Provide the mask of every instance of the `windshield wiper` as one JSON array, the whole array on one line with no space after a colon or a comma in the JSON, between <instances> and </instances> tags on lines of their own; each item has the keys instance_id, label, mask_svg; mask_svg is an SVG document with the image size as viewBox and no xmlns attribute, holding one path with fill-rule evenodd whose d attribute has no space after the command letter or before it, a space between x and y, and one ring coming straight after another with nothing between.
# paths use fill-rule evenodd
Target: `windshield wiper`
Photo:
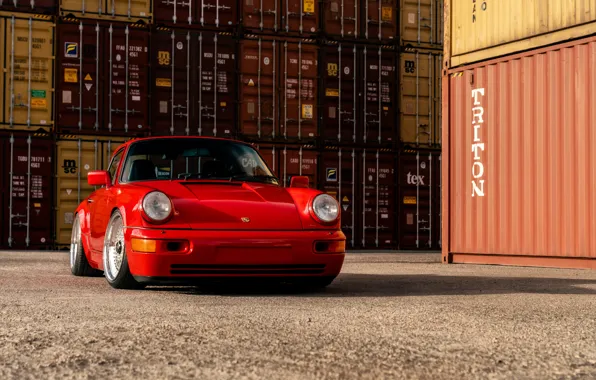
<instances>
[{"instance_id":1,"label":"windshield wiper","mask_svg":"<svg viewBox=\"0 0 596 380\"><path fill-rule=\"evenodd\" d=\"M261 180L267 180L275 183L278 184L278 180L276 177L268 175L251 175L244 173L240 174L231 175L229 178L230 181L235 180L248 180L252 179Z\"/></svg>"}]
</instances>

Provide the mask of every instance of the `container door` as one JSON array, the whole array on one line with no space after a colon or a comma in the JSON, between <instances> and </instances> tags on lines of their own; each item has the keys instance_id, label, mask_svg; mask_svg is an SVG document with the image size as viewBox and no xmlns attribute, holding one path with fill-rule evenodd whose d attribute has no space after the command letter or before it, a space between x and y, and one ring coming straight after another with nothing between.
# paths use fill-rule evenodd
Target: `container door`
<instances>
[{"instance_id":1,"label":"container door","mask_svg":"<svg viewBox=\"0 0 596 380\"><path fill-rule=\"evenodd\" d=\"M241 120L240 133L245 136L256 136L260 138L271 138L275 137L277 113L276 82L277 47L275 41L259 40L245 40L241 42L241 58L240 67L241 79L240 88Z\"/></svg>"},{"instance_id":2,"label":"container door","mask_svg":"<svg viewBox=\"0 0 596 380\"><path fill-rule=\"evenodd\" d=\"M198 22L202 26L215 27L219 27L223 28L228 27L232 27L237 25L237 2L234 0L196 0L196 4L195 8L197 13L195 17Z\"/></svg>"},{"instance_id":3,"label":"container door","mask_svg":"<svg viewBox=\"0 0 596 380\"><path fill-rule=\"evenodd\" d=\"M102 54L100 50L102 43L101 32L98 24L58 24L58 46L57 53L59 57L59 63L57 73L57 99L58 103L57 110L58 114L57 121L59 131L63 133L97 133L102 126L103 118L101 111L102 106L99 94L103 92L104 78L101 74L100 66Z\"/></svg>"},{"instance_id":4,"label":"container door","mask_svg":"<svg viewBox=\"0 0 596 380\"><path fill-rule=\"evenodd\" d=\"M156 24L164 23L166 24L170 24L182 27L189 25L197 21L194 18L193 11L194 11L193 7L197 2L197 0L180 1L162 0L153 0L153 10L154 20Z\"/></svg>"},{"instance_id":5,"label":"container door","mask_svg":"<svg viewBox=\"0 0 596 380\"><path fill-rule=\"evenodd\" d=\"M337 36L348 39L358 37L360 10L360 0L323 0L324 18L324 24L323 26L325 34L329 36Z\"/></svg>"},{"instance_id":6,"label":"container door","mask_svg":"<svg viewBox=\"0 0 596 380\"><path fill-rule=\"evenodd\" d=\"M284 146L279 152L279 171L281 175L280 178L284 187L289 187L291 178L295 176L307 176L309 179L309 187L315 189L317 188L318 166L318 153L313 150L304 149L301 147L298 149L289 149Z\"/></svg>"},{"instance_id":7,"label":"container door","mask_svg":"<svg viewBox=\"0 0 596 380\"><path fill-rule=\"evenodd\" d=\"M440 194L439 175L440 155L427 152L420 152L416 154L405 154L400 157L399 190L400 211L399 222L399 249L438 249L440 237Z\"/></svg>"},{"instance_id":8,"label":"container door","mask_svg":"<svg viewBox=\"0 0 596 380\"><path fill-rule=\"evenodd\" d=\"M232 37L212 32L200 32L197 38L198 54L198 60L195 72L198 73L198 92L195 96L197 104L194 111L198 122L194 129L201 136L231 137L235 132L235 89L236 85L235 72L236 46Z\"/></svg>"},{"instance_id":9,"label":"container door","mask_svg":"<svg viewBox=\"0 0 596 380\"><path fill-rule=\"evenodd\" d=\"M96 188L87 184L87 176L89 171L105 169L102 165L101 158L101 141L95 141L80 140L63 140L57 142L56 207L56 243L59 245L68 245L70 242L74 213L79 204L89 196Z\"/></svg>"},{"instance_id":10,"label":"container door","mask_svg":"<svg viewBox=\"0 0 596 380\"><path fill-rule=\"evenodd\" d=\"M51 22L36 20L32 18L25 19L13 17L5 19L4 28L5 32L4 47L5 56L4 65L4 105L4 116L2 123L5 127L36 130L40 128L51 129L53 122L53 85L54 45L53 26Z\"/></svg>"},{"instance_id":11,"label":"container door","mask_svg":"<svg viewBox=\"0 0 596 380\"><path fill-rule=\"evenodd\" d=\"M357 189L356 174L356 155L355 150L346 149L344 150L340 149L336 152L330 151L323 153L321 166L323 182L321 188L321 190L334 197L341 205L341 226L342 230L346 236L348 247L353 248L356 243L356 232L357 234L356 221L357 212L355 208L357 205L356 193Z\"/></svg>"},{"instance_id":12,"label":"container door","mask_svg":"<svg viewBox=\"0 0 596 380\"><path fill-rule=\"evenodd\" d=\"M113 23L106 29L106 38L105 55L109 56L107 75L108 88L106 92L106 122L109 131L118 134L136 134L148 132L148 99L149 93L148 89L149 41L148 31L127 27L115 27Z\"/></svg>"},{"instance_id":13,"label":"container door","mask_svg":"<svg viewBox=\"0 0 596 380\"><path fill-rule=\"evenodd\" d=\"M284 22L283 27L286 33L309 34L314 34L318 31L319 7L318 1L312 0L281 0L281 4L283 13L283 18Z\"/></svg>"},{"instance_id":14,"label":"container door","mask_svg":"<svg viewBox=\"0 0 596 380\"><path fill-rule=\"evenodd\" d=\"M9 191L5 195L8 199L4 201L8 206L8 212L3 212L4 222L4 235L7 240L4 244L13 249L44 248L52 245L52 196L51 192L53 167L52 160L52 141L48 140L34 139L30 136L17 136L11 135L8 146L5 146L3 159L7 170L4 175L8 176L8 183Z\"/></svg>"},{"instance_id":15,"label":"container door","mask_svg":"<svg viewBox=\"0 0 596 380\"><path fill-rule=\"evenodd\" d=\"M395 60L395 52L390 50L388 51L380 48L364 48L364 68L363 83L365 90L365 103L363 109L363 123L364 129L363 138L365 143L382 144L392 143L395 132L395 95L396 91Z\"/></svg>"},{"instance_id":16,"label":"container door","mask_svg":"<svg viewBox=\"0 0 596 380\"><path fill-rule=\"evenodd\" d=\"M441 79L439 74L440 66L436 67L438 57L432 53L402 53L400 60L401 103L400 126L400 138L402 143L412 145L416 147L433 147L440 139L436 124L436 113L440 106L440 99L436 91L438 83Z\"/></svg>"},{"instance_id":17,"label":"container door","mask_svg":"<svg viewBox=\"0 0 596 380\"><path fill-rule=\"evenodd\" d=\"M382 248L387 248L394 247L396 243L395 234L395 201L394 197L395 181L395 172L394 174L395 163L392 154L382 154L378 151L364 151L362 157L362 195L362 238L361 243L363 248L369 247Z\"/></svg>"},{"instance_id":18,"label":"container door","mask_svg":"<svg viewBox=\"0 0 596 380\"><path fill-rule=\"evenodd\" d=\"M248 30L256 32L257 31L278 31L280 27L282 12L280 5L280 0L241 0L242 4L242 25Z\"/></svg>"},{"instance_id":19,"label":"container door","mask_svg":"<svg viewBox=\"0 0 596 380\"><path fill-rule=\"evenodd\" d=\"M190 98L192 82L190 61L191 53L191 32L168 31L166 32L156 32L152 38L153 86L153 116L151 126L153 135L188 135L190 131Z\"/></svg>"},{"instance_id":20,"label":"container door","mask_svg":"<svg viewBox=\"0 0 596 380\"><path fill-rule=\"evenodd\" d=\"M396 0L363 0L364 10L364 14L367 20L363 23L364 31L364 35L367 40L374 40L386 43L393 41L393 40L397 34L396 31Z\"/></svg>"},{"instance_id":21,"label":"container door","mask_svg":"<svg viewBox=\"0 0 596 380\"><path fill-rule=\"evenodd\" d=\"M107 13L113 17L129 21L135 21L141 19L148 19L151 15L151 0L105 0L105 6L108 11Z\"/></svg>"},{"instance_id":22,"label":"container door","mask_svg":"<svg viewBox=\"0 0 596 380\"><path fill-rule=\"evenodd\" d=\"M307 140L317 138L317 105L316 101L317 89L317 46L284 41L283 45L280 72L283 72L283 89L280 102L282 113L282 119L280 123L280 135L289 140Z\"/></svg>"},{"instance_id":23,"label":"container door","mask_svg":"<svg viewBox=\"0 0 596 380\"><path fill-rule=\"evenodd\" d=\"M56 1L52 0L10 0L8 1L3 1L0 6L0 8L4 11L30 12L38 14L53 14L56 8Z\"/></svg>"},{"instance_id":24,"label":"container door","mask_svg":"<svg viewBox=\"0 0 596 380\"><path fill-rule=\"evenodd\" d=\"M430 47L431 45L439 46L439 38L438 29L439 19L442 19L442 13L438 13L438 3L443 2L440 0L401 0L401 40L402 44L406 45Z\"/></svg>"},{"instance_id":25,"label":"container door","mask_svg":"<svg viewBox=\"0 0 596 380\"><path fill-rule=\"evenodd\" d=\"M104 15L109 12L111 8L105 4L107 0L60 0L60 11L61 15L66 15L70 13L77 15L89 16L92 15Z\"/></svg>"},{"instance_id":26,"label":"container door","mask_svg":"<svg viewBox=\"0 0 596 380\"><path fill-rule=\"evenodd\" d=\"M324 89L323 106L323 121L321 133L327 141L356 142L357 131L356 112L358 108L359 96L357 92L357 50L355 45L341 45L325 48L323 66Z\"/></svg>"}]
</instances>

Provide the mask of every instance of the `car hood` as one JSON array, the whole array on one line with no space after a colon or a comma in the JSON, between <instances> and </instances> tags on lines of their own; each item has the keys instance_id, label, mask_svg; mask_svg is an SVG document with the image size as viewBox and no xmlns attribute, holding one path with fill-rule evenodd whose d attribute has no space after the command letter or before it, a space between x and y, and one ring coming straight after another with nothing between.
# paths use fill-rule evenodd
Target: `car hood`
<instances>
[{"instance_id":1,"label":"car hood","mask_svg":"<svg viewBox=\"0 0 596 380\"><path fill-rule=\"evenodd\" d=\"M176 224L187 224L191 229L212 230L302 230L302 225L300 216L293 199L284 188L260 183L217 181L212 182L200 181L192 181L166 182L154 181L151 186L169 195L174 203Z\"/></svg>"}]
</instances>

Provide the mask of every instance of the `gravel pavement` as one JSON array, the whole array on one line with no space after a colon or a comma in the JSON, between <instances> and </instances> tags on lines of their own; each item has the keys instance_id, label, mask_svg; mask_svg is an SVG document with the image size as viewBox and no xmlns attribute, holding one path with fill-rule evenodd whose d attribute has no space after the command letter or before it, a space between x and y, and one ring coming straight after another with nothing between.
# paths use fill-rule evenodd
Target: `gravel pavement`
<instances>
[{"instance_id":1,"label":"gravel pavement","mask_svg":"<svg viewBox=\"0 0 596 380\"><path fill-rule=\"evenodd\" d=\"M217 291L187 287L148 288L142 291L121 291L112 289L102 277L84 278L70 276L67 253L63 252L0 252L0 379L184 379L188 378L215 379L342 379L355 378L378 379L533 379L596 378L596 271L441 264L437 253L403 254L348 254L342 273L332 285L320 292L271 291L241 288Z\"/></svg>"}]
</instances>

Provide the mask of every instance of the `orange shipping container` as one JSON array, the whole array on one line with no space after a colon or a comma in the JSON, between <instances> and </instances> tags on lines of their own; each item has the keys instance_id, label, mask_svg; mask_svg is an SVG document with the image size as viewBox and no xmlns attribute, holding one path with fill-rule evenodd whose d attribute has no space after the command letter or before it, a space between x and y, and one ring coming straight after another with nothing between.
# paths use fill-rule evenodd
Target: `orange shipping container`
<instances>
[{"instance_id":1,"label":"orange shipping container","mask_svg":"<svg viewBox=\"0 0 596 380\"><path fill-rule=\"evenodd\" d=\"M596 135L594 128L596 117L596 37L571 42L451 71L444 77L443 176L443 262L456 262L596 268L596 196L594 192L596 185Z\"/></svg>"}]
</instances>

